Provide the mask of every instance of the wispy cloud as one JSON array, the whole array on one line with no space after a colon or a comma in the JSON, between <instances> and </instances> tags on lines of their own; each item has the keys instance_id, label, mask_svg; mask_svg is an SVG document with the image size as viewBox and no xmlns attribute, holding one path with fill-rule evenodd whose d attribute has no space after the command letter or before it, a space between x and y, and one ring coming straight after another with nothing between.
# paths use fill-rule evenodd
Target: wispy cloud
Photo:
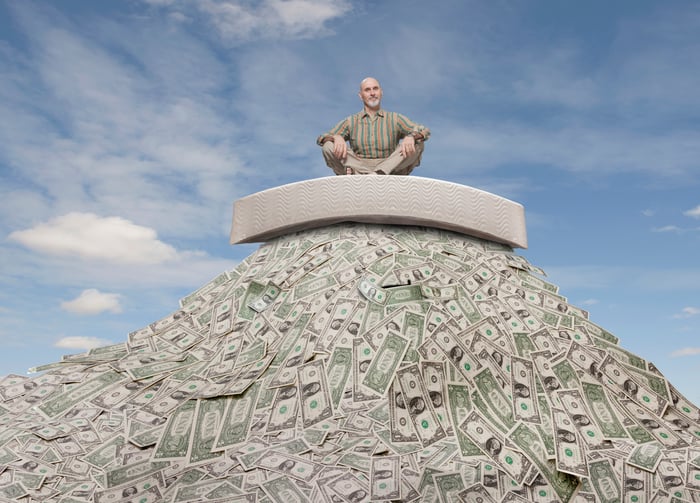
<instances>
[{"instance_id":1,"label":"wispy cloud","mask_svg":"<svg viewBox=\"0 0 700 503\"><path fill-rule=\"evenodd\" d=\"M683 308L680 313L673 315L673 318L679 319L683 319L688 318L695 316L700 315L700 308L688 306Z\"/></svg>"},{"instance_id":2,"label":"wispy cloud","mask_svg":"<svg viewBox=\"0 0 700 503\"><path fill-rule=\"evenodd\" d=\"M61 303L61 308L66 311L77 314L84 315L95 315L103 312L122 313L121 299L121 295L114 293L105 293L95 289L88 289L83 291L77 298L69 301L65 301Z\"/></svg>"},{"instance_id":3,"label":"wispy cloud","mask_svg":"<svg viewBox=\"0 0 700 503\"><path fill-rule=\"evenodd\" d=\"M685 230L675 225L668 225L664 226L655 228L652 228L652 232L661 233L672 232L677 233L681 233Z\"/></svg>"},{"instance_id":4,"label":"wispy cloud","mask_svg":"<svg viewBox=\"0 0 700 503\"><path fill-rule=\"evenodd\" d=\"M671 352L670 356L674 358L678 357L691 356L700 355L700 347L687 347Z\"/></svg>"},{"instance_id":5,"label":"wispy cloud","mask_svg":"<svg viewBox=\"0 0 700 503\"><path fill-rule=\"evenodd\" d=\"M108 340L102 339L95 337L70 336L68 337L64 337L55 342L54 346L58 348L71 349L82 349L87 350L109 345L113 344L113 342Z\"/></svg>"},{"instance_id":6,"label":"wispy cloud","mask_svg":"<svg viewBox=\"0 0 700 503\"><path fill-rule=\"evenodd\" d=\"M143 0L148 4L165 9L175 20L186 21L195 16L204 16L208 23L214 26L219 35L227 41L246 41L252 39L291 39L316 37L332 33L326 24L351 10L350 2L346 0L264 0L255 2L236 0L200 0L196 2L190 2L183 0Z\"/></svg>"},{"instance_id":7,"label":"wispy cloud","mask_svg":"<svg viewBox=\"0 0 700 503\"><path fill-rule=\"evenodd\" d=\"M643 216L648 217L650 217L654 215L655 213L655 211L650 209L646 209L641 212Z\"/></svg>"},{"instance_id":8,"label":"wispy cloud","mask_svg":"<svg viewBox=\"0 0 700 503\"><path fill-rule=\"evenodd\" d=\"M699 205L694 208L686 211L683 214L690 217L695 218L700 218L700 205Z\"/></svg>"},{"instance_id":9,"label":"wispy cloud","mask_svg":"<svg viewBox=\"0 0 700 503\"><path fill-rule=\"evenodd\" d=\"M580 302L581 305L584 306L590 306L599 304L600 301L599 300L594 298L589 298L591 299L586 299Z\"/></svg>"},{"instance_id":10,"label":"wispy cloud","mask_svg":"<svg viewBox=\"0 0 700 503\"><path fill-rule=\"evenodd\" d=\"M681 227L674 225L667 225L662 227L652 228L652 232L661 233L666 233L670 232L678 234L682 234L690 232L695 232L700 231L700 227L690 227L692 228L685 227Z\"/></svg>"}]
</instances>

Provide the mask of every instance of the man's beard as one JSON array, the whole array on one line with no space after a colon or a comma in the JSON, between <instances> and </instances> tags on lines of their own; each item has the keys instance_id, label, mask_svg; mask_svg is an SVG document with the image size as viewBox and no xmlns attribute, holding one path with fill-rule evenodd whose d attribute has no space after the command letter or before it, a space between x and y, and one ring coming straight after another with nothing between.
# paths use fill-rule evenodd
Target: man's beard
<instances>
[{"instance_id":1,"label":"man's beard","mask_svg":"<svg viewBox=\"0 0 700 503\"><path fill-rule=\"evenodd\" d=\"M378 99L370 100L372 99L366 101L368 106L373 108L379 106L380 102L380 100Z\"/></svg>"}]
</instances>

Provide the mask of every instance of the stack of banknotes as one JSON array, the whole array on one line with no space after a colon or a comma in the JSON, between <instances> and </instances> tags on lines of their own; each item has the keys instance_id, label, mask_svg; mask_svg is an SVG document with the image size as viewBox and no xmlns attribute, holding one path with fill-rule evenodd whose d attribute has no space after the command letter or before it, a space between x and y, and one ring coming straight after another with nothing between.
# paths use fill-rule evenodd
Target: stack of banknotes
<instances>
[{"instance_id":1,"label":"stack of banknotes","mask_svg":"<svg viewBox=\"0 0 700 503\"><path fill-rule=\"evenodd\" d=\"M225 272L185 298L173 314L129 334L124 343L64 357L61 361L36 368L34 377L11 375L0 379L0 502L325 502L386 501L465 502L561 501L700 502L700 410L682 396L652 363L620 347L617 337L589 320L588 312L569 304L542 272L507 246L459 234L427 228L344 223L281 237L265 244L230 272Z\"/></svg>"}]
</instances>

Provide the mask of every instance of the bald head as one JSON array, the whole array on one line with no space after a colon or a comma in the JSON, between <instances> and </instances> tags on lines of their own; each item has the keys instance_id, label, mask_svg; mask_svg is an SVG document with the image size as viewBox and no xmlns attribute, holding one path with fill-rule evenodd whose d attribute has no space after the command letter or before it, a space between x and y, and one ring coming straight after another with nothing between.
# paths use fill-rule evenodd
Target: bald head
<instances>
[{"instance_id":1,"label":"bald head","mask_svg":"<svg viewBox=\"0 0 700 503\"><path fill-rule=\"evenodd\" d=\"M372 77L366 77L361 81L360 86L360 91L367 85L375 85L379 87L380 87L378 80Z\"/></svg>"}]
</instances>

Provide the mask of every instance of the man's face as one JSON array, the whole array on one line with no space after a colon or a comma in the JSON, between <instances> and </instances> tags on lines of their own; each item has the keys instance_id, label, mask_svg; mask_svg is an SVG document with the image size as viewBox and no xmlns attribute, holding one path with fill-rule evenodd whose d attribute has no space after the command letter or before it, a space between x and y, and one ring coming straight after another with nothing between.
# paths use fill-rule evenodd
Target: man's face
<instances>
[{"instance_id":1,"label":"man's face","mask_svg":"<svg viewBox=\"0 0 700 503\"><path fill-rule=\"evenodd\" d=\"M359 95L365 106L367 108L371 110L377 110L379 109L382 96L382 91L378 81L372 78L367 78L361 82Z\"/></svg>"}]
</instances>

